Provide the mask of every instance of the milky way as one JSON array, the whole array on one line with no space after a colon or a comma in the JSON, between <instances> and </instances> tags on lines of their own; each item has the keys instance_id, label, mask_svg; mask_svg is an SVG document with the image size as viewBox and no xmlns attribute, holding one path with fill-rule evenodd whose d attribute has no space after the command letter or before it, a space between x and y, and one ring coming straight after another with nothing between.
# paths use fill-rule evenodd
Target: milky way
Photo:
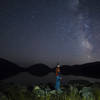
<instances>
[{"instance_id":1,"label":"milky way","mask_svg":"<svg viewBox=\"0 0 100 100\"><path fill-rule=\"evenodd\" d=\"M99 0L46 0L30 0L26 1L20 0L22 1L14 0L16 1L11 0L7 2L2 1L0 5L1 11L0 22L0 43L1 47L0 52L0 57L10 60L17 63L18 64L26 66L37 63L44 63L50 65L51 67L56 65L59 61L60 64L78 64L90 62L99 61L100 59L100 24L99 25L100 19L100 4Z\"/></svg>"}]
</instances>

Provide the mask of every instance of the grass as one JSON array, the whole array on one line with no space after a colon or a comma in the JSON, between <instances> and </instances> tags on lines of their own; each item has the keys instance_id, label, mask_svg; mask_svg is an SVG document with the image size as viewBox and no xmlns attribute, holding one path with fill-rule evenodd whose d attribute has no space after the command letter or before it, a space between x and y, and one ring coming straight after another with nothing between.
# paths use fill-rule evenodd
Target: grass
<instances>
[{"instance_id":1,"label":"grass","mask_svg":"<svg viewBox=\"0 0 100 100\"><path fill-rule=\"evenodd\" d=\"M84 81L83 83L78 81L78 82L73 81L71 82L70 82L66 85L65 86L61 86L61 90L57 91L53 89L50 88L49 85L37 85L33 87L30 90L29 88L25 86L21 86L12 84L7 84L3 85L5 84L0 85L0 100L100 100L100 84L98 83L93 83L95 84L90 83L84 84Z\"/></svg>"}]
</instances>

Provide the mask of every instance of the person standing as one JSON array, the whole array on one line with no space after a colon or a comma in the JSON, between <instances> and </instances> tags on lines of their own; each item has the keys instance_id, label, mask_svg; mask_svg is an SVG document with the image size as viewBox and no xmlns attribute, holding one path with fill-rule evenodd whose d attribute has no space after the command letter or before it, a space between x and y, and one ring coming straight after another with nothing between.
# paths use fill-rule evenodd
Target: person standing
<instances>
[{"instance_id":1,"label":"person standing","mask_svg":"<svg viewBox=\"0 0 100 100\"><path fill-rule=\"evenodd\" d=\"M56 70L56 84L55 88L57 91L60 90L60 82L61 78L60 73L60 65L58 63Z\"/></svg>"}]
</instances>

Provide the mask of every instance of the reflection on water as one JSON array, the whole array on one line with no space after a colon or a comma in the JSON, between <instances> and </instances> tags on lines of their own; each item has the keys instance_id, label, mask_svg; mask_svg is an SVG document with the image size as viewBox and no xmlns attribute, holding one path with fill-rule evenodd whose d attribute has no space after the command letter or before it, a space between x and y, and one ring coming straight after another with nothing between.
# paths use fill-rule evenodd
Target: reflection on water
<instances>
[{"instance_id":1,"label":"reflection on water","mask_svg":"<svg viewBox=\"0 0 100 100\"><path fill-rule=\"evenodd\" d=\"M5 82L14 83L18 84L31 85L42 83L51 83L55 84L56 80L56 76L55 73L52 72L47 75L42 77L34 76L26 72L23 72L19 74L10 78L3 80ZM69 76L65 75L67 76L61 75L62 77L62 82L61 80L62 84L66 85L64 84L68 84L66 83L70 80L87 80L91 82L100 82L100 79L88 78L80 76L76 76L68 75Z\"/></svg>"}]
</instances>

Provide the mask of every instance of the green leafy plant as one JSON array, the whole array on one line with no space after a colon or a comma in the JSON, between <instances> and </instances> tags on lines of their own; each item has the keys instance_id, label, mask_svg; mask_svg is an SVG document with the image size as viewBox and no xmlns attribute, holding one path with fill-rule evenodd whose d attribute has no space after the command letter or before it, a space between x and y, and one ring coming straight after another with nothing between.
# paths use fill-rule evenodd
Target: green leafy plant
<instances>
[{"instance_id":1,"label":"green leafy plant","mask_svg":"<svg viewBox=\"0 0 100 100\"><path fill-rule=\"evenodd\" d=\"M62 85L61 90L58 91L50 89L49 85L38 85L34 86L32 90L31 91L29 90L28 89L26 86L14 85L9 85L3 86L3 87L0 92L0 100L100 100L100 87L99 87L100 85L96 85L94 82L94 84L90 86L90 84L88 87L87 83L85 84L75 82L74 84L74 82L72 83L70 85L70 83L65 86L63 86Z\"/></svg>"},{"instance_id":2,"label":"green leafy plant","mask_svg":"<svg viewBox=\"0 0 100 100\"><path fill-rule=\"evenodd\" d=\"M82 91L81 89L80 92L82 95L82 100L95 100L95 98L92 91L91 87L83 87Z\"/></svg>"}]
</instances>

